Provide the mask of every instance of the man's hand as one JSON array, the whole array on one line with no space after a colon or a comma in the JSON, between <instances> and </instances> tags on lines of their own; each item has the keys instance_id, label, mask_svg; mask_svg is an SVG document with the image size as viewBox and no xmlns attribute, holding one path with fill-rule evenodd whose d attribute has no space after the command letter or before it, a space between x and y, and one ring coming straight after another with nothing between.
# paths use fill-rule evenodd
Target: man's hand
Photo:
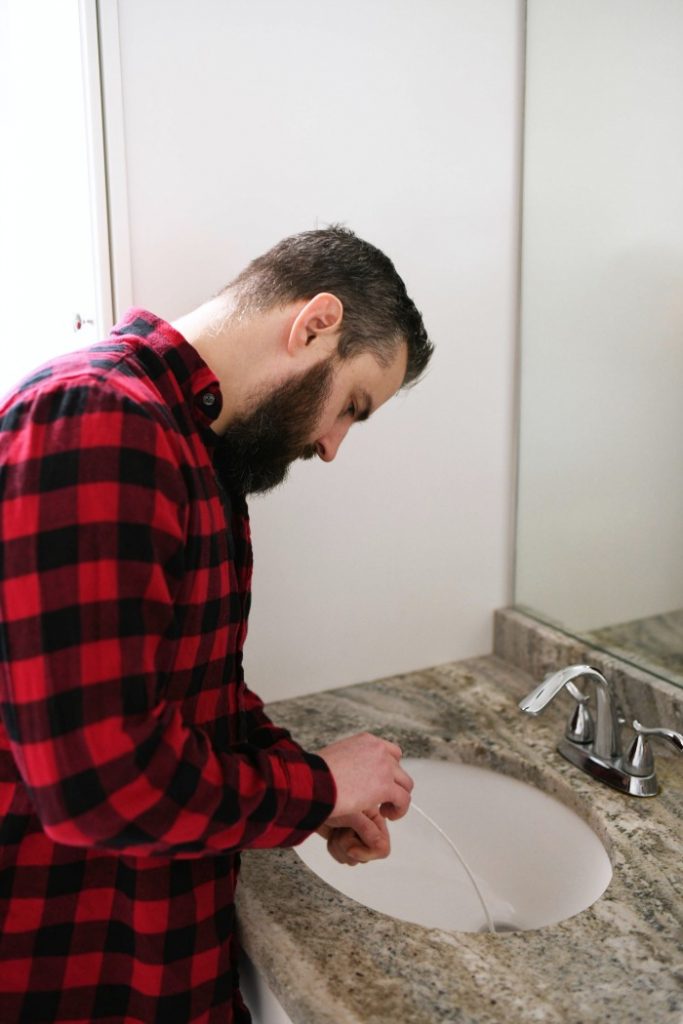
<instances>
[{"instance_id":1,"label":"man's hand","mask_svg":"<svg viewBox=\"0 0 683 1024\"><path fill-rule=\"evenodd\" d=\"M378 811L353 815L341 820L345 824L339 824L334 827L324 824L317 830L327 841L327 848L332 857L340 863L351 866L387 857L390 851L390 839L386 819Z\"/></svg>"},{"instance_id":2,"label":"man's hand","mask_svg":"<svg viewBox=\"0 0 683 1024\"><path fill-rule=\"evenodd\" d=\"M371 734L363 733L333 743L317 752L328 765L336 783L337 799L332 813L325 823L332 827L344 827L344 820L350 815L365 813L371 816L379 809L381 815L392 820L400 819L409 809L413 781L400 765L402 754L400 747Z\"/></svg>"}]
</instances>

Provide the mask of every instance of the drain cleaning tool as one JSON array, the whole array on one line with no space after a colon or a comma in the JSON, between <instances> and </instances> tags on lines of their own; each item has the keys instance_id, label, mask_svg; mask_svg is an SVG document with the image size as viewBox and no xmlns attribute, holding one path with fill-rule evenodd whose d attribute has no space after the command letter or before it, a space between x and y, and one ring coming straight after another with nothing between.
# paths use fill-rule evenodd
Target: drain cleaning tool
<instances>
[{"instance_id":1,"label":"drain cleaning tool","mask_svg":"<svg viewBox=\"0 0 683 1024\"><path fill-rule=\"evenodd\" d=\"M424 811L413 800L409 806L416 811L439 833L452 849L466 873L476 893L484 913L487 926L490 932L495 934L496 930L491 916L485 901L474 877L467 864L455 844L444 830Z\"/></svg>"}]
</instances>

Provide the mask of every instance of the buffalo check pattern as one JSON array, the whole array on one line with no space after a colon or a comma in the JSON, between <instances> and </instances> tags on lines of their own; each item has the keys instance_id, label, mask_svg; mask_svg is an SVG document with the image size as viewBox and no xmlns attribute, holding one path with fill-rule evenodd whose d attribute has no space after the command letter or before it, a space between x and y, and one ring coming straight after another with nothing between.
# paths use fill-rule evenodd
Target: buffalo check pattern
<instances>
[{"instance_id":1,"label":"buffalo check pattern","mask_svg":"<svg viewBox=\"0 0 683 1024\"><path fill-rule=\"evenodd\" d=\"M243 680L242 657L250 599L252 557L246 501L223 490L211 460L218 438L210 426L222 408L218 381L198 353L172 326L144 309L130 309L105 342L53 360L20 384L0 405L0 1022L100 1022L108 1024L226 1024L250 1021L238 990L234 895L241 850L295 845L323 823L335 803L334 781L325 763L273 724Z\"/></svg>"}]
</instances>

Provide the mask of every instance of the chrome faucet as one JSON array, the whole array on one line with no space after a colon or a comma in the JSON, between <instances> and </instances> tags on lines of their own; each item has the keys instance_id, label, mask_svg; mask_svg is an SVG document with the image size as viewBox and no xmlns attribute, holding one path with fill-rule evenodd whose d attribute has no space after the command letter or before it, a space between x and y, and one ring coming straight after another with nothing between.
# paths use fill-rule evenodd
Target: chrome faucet
<instances>
[{"instance_id":1,"label":"chrome faucet","mask_svg":"<svg viewBox=\"0 0 683 1024\"><path fill-rule=\"evenodd\" d=\"M637 721L632 722L635 736L626 755L622 753L620 727L624 720L620 717L613 687L600 672L588 665L572 665L549 675L529 694L519 704L520 709L532 715L538 715L562 689L566 689L576 702L563 736L558 745L558 752L575 765L593 777L625 793L636 796L655 796L659 790L648 736L667 740L683 753L683 734L666 729L646 729ZM592 680L595 684L597 701L595 723L588 708L589 699L573 682L581 678Z\"/></svg>"}]
</instances>

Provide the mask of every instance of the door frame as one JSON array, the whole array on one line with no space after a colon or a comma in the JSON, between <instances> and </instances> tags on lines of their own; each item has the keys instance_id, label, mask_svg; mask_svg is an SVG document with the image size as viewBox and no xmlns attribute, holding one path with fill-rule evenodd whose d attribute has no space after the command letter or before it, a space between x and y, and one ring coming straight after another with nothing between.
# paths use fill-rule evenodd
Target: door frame
<instances>
[{"instance_id":1,"label":"door frame","mask_svg":"<svg viewBox=\"0 0 683 1024\"><path fill-rule=\"evenodd\" d=\"M133 302L130 250L130 239L119 34L118 0L79 0L79 8L87 143L88 151L96 304L97 337L106 337L111 326Z\"/></svg>"}]
</instances>

